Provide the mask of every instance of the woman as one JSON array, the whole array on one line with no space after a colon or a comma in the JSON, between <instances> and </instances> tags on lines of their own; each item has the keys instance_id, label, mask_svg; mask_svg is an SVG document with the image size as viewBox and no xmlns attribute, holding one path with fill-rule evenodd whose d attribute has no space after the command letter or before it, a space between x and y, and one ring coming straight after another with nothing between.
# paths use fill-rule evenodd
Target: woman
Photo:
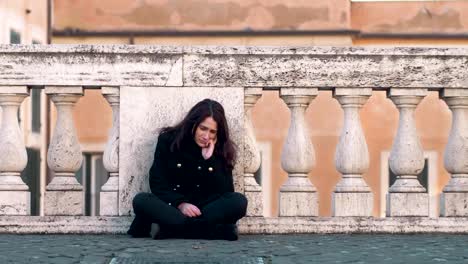
<instances>
[{"instance_id":1,"label":"woman","mask_svg":"<svg viewBox=\"0 0 468 264\"><path fill-rule=\"evenodd\" d=\"M149 173L149 180L151 193L139 193L134 197L133 204L135 218L128 232L133 237L146 237L150 235L155 239L168 238L196 238L238 240L236 222L246 214L247 201L244 195L234 192L232 172L235 161L235 149L230 137L223 107L217 101L205 99L194 106L183 120L175 126L163 128L159 136L154 157L154 161Z\"/></svg>"}]
</instances>

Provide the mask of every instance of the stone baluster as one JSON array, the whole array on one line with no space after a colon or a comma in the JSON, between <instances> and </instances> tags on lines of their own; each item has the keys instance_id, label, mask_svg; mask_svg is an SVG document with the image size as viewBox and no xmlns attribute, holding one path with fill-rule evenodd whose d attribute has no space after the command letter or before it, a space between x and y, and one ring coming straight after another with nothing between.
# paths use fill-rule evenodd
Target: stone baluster
<instances>
[{"instance_id":1,"label":"stone baluster","mask_svg":"<svg viewBox=\"0 0 468 264\"><path fill-rule=\"evenodd\" d=\"M390 169L397 176L396 180L389 190L388 199L387 216L429 216L429 204L428 195L425 189L419 182L417 177L424 167L424 153L416 129L414 117L414 113L417 106L427 93L427 89L390 89L389 96L398 109L400 114L397 134L392 147L389 160Z\"/></svg>"},{"instance_id":2,"label":"stone baluster","mask_svg":"<svg viewBox=\"0 0 468 264\"><path fill-rule=\"evenodd\" d=\"M256 181L253 174L259 169L261 162L260 153L257 144L251 119L251 110L262 94L262 88L245 88L244 93L244 127L245 131L244 136L244 182L245 194L249 201L247 212L248 216L263 216L263 203L262 188Z\"/></svg>"},{"instance_id":3,"label":"stone baluster","mask_svg":"<svg viewBox=\"0 0 468 264\"><path fill-rule=\"evenodd\" d=\"M280 92L280 96L287 105L291 113L291 119L287 137L282 150L281 161L282 168L288 173L288 179L283 185L280 190L280 216L318 216L318 199L316 189L308 178L308 174L315 164L315 155L314 150L307 127L305 116L305 112L310 103L318 95L318 89L314 88L281 88Z\"/></svg>"},{"instance_id":4,"label":"stone baluster","mask_svg":"<svg viewBox=\"0 0 468 264\"><path fill-rule=\"evenodd\" d=\"M83 188L77 180L75 174L82 165L82 154L79 142L76 133L73 120L73 108L75 104L83 94L83 87L45 87L45 93L48 94L55 105L57 110L57 121L49 147L47 157L47 162L49 167L55 174L52 180L46 187L44 211L46 215L82 215L84 206L83 199Z\"/></svg>"},{"instance_id":5,"label":"stone baluster","mask_svg":"<svg viewBox=\"0 0 468 264\"><path fill-rule=\"evenodd\" d=\"M115 216L119 213L118 209L119 173L119 152L120 112L119 108L120 98L119 88L115 87L102 87L102 93L112 108L113 114L113 124L103 157L104 168L109 172L110 176L107 182L102 187L100 194L100 215Z\"/></svg>"},{"instance_id":6,"label":"stone baluster","mask_svg":"<svg viewBox=\"0 0 468 264\"><path fill-rule=\"evenodd\" d=\"M372 216L373 196L368 186L361 176L369 169L369 154L367 145L361 125L359 110L365 103L372 94L372 88L366 88L356 89L350 88L336 88L334 92L334 97L338 100L342 107L344 112L344 123L335 154L335 161L336 169L342 174L342 178L335 188L332 198L332 216Z\"/></svg>"},{"instance_id":7,"label":"stone baluster","mask_svg":"<svg viewBox=\"0 0 468 264\"><path fill-rule=\"evenodd\" d=\"M0 86L0 104L2 116L0 127L0 215L30 215L30 194L28 186L22 180L20 174L25 169L28 159L25 144L24 144L22 132L19 126L18 117L18 110L20 105L29 94L29 89L24 86Z\"/></svg>"},{"instance_id":8,"label":"stone baluster","mask_svg":"<svg viewBox=\"0 0 468 264\"><path fill-rule=\"evenodd\" d=\"M445 151L444 158L444 164L447 171L451 174L451 178L441 194L441 216L468 216L468 90L462 89L444 89L442 93L443 98L452 112L452 125Z\"/></svg>"}]
</instances>

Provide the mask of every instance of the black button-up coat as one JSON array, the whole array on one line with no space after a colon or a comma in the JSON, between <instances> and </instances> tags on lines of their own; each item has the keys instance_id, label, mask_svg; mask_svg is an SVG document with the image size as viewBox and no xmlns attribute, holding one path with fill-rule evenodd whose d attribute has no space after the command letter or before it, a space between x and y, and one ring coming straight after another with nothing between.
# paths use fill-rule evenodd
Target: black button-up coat
<instances>
[{"instance_id":1,"label":"black button-up coat","mask_svg":"<svg viewBox=\"0 0 468 264\"><path fill-rule=\"evenodd\" d=\"M224 193L234 191L232 175L232 170L226 167L223 157L213 154L211 158L205 160L201 153L201 148L192 140L183 145L179 151L171 152L170 146L174 139L174 133L167 132L160 134L154 156L154 161L149 173L150 188L152 193L165 202L172 206L176 207L183 202L188 202L200 207L218 198Z\"/></svg>"}]
</instances>

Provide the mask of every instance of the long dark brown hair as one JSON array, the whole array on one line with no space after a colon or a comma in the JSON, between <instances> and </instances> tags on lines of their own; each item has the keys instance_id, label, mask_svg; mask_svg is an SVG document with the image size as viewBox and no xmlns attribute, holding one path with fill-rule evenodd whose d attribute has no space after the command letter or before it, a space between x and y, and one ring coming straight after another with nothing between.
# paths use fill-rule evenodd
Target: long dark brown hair
<instances>
[{"instance_id":1,"label":"long dark brown hair","mask_svg":"<svg viewBox=\"0 0 468 264\"><path fill-rule=\"evenodd\" d=\"M219 102L209 99L204 99L193 106L184 118L184 119L174 126L170 127L166 127L161 130L161 133L171 132L175 133L175 138L170 147L172 152L180 150L183 144L194 140L195 132L200 123L210 116L217 124L217 141L215 145L214 155L220 155L224 158L225 164L229 169L233 169L236 157L236 147L230 138L229 130L223 106Z\"/></svg>"}]
</instances>

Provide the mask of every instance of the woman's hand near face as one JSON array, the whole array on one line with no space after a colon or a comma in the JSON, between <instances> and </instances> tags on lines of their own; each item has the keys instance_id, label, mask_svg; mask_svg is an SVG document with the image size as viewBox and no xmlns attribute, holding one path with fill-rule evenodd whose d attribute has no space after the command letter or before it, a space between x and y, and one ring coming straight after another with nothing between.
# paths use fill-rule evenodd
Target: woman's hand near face
<instances>
[{"instance_id":1,"label":"woman's hand near face","mask_svg":"<svg viewBox=\"0 0 468 264\"><path fill-rule=\"evenodd\" d=\"M202 148L202 155L205 160L209 159L213 154L216 142L217 138L210 140L206 146Z\"/></svg>"},{"instance_id":2,"label":"woman's hand near face","mask_svg":"<svg viewBox=\"0 0 468 264\"><path fill-rule=\"evenodd\" d=\"M199 208L192 204L183 202L178 207L178 208L185 216L190 217L196 217L201 215L201 212Z\"/></svg>"}]
</instances>

